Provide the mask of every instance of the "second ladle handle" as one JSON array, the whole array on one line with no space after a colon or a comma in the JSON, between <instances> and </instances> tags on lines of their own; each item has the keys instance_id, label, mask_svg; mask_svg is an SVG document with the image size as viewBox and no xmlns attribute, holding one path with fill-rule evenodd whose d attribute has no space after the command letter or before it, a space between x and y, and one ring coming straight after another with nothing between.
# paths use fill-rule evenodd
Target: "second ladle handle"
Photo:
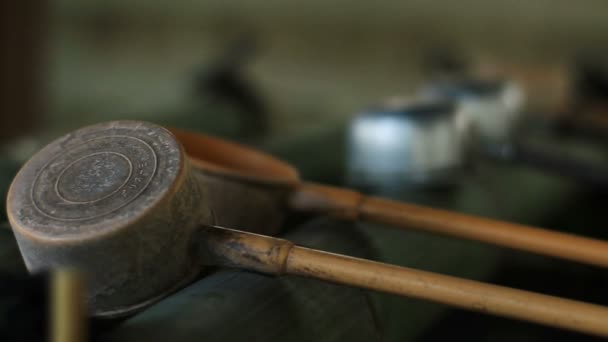
<instances>
[{"instance_id":1,"label":"second ladle handle","mask_svg":"<svg viewBox=\"0 0 608 342\"><path fill-rule=\"evenodd\" d=\"M549 230L469 215L363 195L351 190L309 183L305 183L296 190L289 204L294 210L320 212L343 218L380 223L405 229L425 231L466 239L479 241L499 246L578 262L608 268L608 242Z\"/></svg>"},{"instance_id":2,"label":"second ladle handle","mask_svg":"<svg viewBox=\"0 0 608 342\"><path fill-rule=\"evenodd\" d=\"M441 303L469 310L527 321L600 336L608 336L608 308L596 305L453 277L315 250L297 246L286 240L217 227L206 226L201 229L200 241L203 260L224 266L241 268L276 275L295 275L319 279L331 282Z\"/></svg>"}]
</instances>

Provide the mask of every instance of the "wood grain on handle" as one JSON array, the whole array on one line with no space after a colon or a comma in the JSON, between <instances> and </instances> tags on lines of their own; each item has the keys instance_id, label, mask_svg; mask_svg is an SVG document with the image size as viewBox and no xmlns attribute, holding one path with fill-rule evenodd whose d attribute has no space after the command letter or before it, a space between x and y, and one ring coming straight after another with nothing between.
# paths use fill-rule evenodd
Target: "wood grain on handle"
<instances>
[{"instance_id":1,"label":"wood grain on handle","mask_svg":"<svg viewBox=\"0 0 608 342\"><path fill-rule=\"evenodd\" d=\"M241 268L276 275L298 275L356 287L441 303L469 310L551 326L589 334L608 337L608 308L591 304L463 279L336 254L297 246L286 240L217 227L202 227L201 245L203 252L203 260L225 266Z\"/></svg>"},{"instance_id":2,"label":"wood grain on handle","mask_svg":"<svg viewBox=\"0 0 608 342\"><path fill-rule=\"evenodd\" d=\"M503 247L604 267L608 267L608 242L549 230L437 209L363 195L351 190L308 183L303 185L295 191L290 203L291 207L296 210L322 212L347 219L355 219L394 226L399 228L424 231L484 242Z\"/></svg>"}]
</instances>

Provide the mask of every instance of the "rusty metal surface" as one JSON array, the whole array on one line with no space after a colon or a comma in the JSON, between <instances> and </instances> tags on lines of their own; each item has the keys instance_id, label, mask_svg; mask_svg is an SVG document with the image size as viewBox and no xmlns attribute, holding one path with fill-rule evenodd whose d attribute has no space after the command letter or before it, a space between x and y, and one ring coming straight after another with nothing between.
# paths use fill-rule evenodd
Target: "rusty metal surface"
<instances>
[{"instance_id":1,"label":"rusty metal surface","mask_svg":"<svg viewBox=\"0 0 608 342\"><path fill-rule=\"evenodd\" d=\"M158 299L193 277L199 271L188 254L192 230L197 222L211 222L210 212L200 209L205 200L205 192L193 178L183 151L172 135L162 127L142 122L120 121L90 126L66 135L47 146L26 163L13 182L8 197L8 215L27 266L31 273L57 267L75 267L87 273L89 286L88 299L92 312L97 315L111 316L129 313Z\"/></svg>"}]
</instances>

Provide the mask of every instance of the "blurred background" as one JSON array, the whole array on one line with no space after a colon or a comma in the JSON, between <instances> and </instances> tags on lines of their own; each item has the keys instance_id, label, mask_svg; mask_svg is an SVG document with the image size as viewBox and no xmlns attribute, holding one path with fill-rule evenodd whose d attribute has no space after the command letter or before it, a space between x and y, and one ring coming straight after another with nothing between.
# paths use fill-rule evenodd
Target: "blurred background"
<instances>
[{"instance_id":1,"label":"blurred background","mask_svg":"<svg viewBox=\"0 0 608 342\"><path fill-rule=\"evenodd\" d=\"M309 0L305 2L265 1L108 0L102 1L24 0L0 3L0 86L0 189L3 201L12 177L24 161L51 139L84 125L118 119L145 120L220 136L263 149L297 166L305 179L355 187L364 191L403 200L605 238L603 205L608 177L608 38L607 2L599 0L480 1L394 1L366 2ZM414 233L376 232L371 226L361 225L376 259L608 305L605 270L497 250L487 246ZM585 337L417 302L372 295L378 336L387 341L432 341L456 337L474 340L581 340ZM488 134L482 121L470 123L475 115L462 115L464 99L481 99L489 92L500 99L508 88L518 94L512 122L492 121ZM449 101L456 108L424 109L433 112L450 112L431 124L418 122L419 103ZM301 330L311 312L295 310L293 321L301 322L282 336L292 340L306 340ZM319 340L339 340L348 327L337 323L319 332ZM375 127L377 118L384 115L395 119L388 129ZM4 271L15 272L15 256L7 252ZM6 247L16 251L7 228ZM296 218L288 229L302 224L302 218Z\"/></svg>"},{"instance_id":2,"label":"blurred background","mask_svg":"<svg viewBox=\"0 0 608 342\"><path fill-rule=\"evenodd\" d=\"M604 17L605 4L601 1L586 0L574 6L570 1L521 1L507 2L467 0L456 6L447 2L427 3L423 1L385 1L378 3L354 3L347 1L286 3L281 1L247 2L215 1L91 1L84 4L78 1L56 0L6 6L35 8L21 10L36 18L20 20L13 14L14 28L27 29L39 52L32 62L39 63L39 77L43 107L35 113L54 128L67 120L72 127L101 120L136 116L151 119L175 115L187 110L194 97L194 80L197 74L214 65L240 40L252 45L251 55L246 58L244 72L267 103L272 134L283 135L317 128L331 121L346 117L384 96L412 91L427 76L428 56L447 53L468 63L498 63L564 67L581 58L603 62L608 24ZM22 53L30 52L25 46Z\"/></svg>"}]
</instances>

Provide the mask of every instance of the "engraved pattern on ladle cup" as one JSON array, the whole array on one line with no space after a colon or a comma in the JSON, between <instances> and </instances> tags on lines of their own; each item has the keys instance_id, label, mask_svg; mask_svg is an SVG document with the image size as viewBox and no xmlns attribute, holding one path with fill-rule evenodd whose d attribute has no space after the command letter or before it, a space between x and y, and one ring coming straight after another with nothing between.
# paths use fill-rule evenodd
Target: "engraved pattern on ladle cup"
<instances>
[{"instance_id":1,"label":"engraved pattern on ladle cup","mask_svg":"<svg viewBox=\"0 0 608 342\"><path fill-rule=\"evenodd\" d=\"M114 152L96 152L89 155L84 156L72 162L60 172L55 183L55 191L58 196L66 202L71 203L94 203L111 196L125 186L132 174L133 170L133 164L125 154ZM120 158L125 162L127 167L121 169L117 162L113 162L99 158L106 155ZM81 166L77 164L88 161L91 158L95 158L93 162L88 165ZM75 174L71 174L72 169L79 167ZM67 184L63 184L64 177L68 177ZM97 196L87 200L86 197ZM126 168L128 172L120 172ZM122 173L127 175L120 175Z\"/></svg>"},{"instance_id":2,"label":"engraved pattern on ladle cup","mask_svg":"<svg viewBox=\"0 0 608 342\"><path fill-rule=\"evenodd\" d=\"M119 209L133 201L147 188L157 171L157 157L156 153L150 144L143 140L135 137L120 135L113 135L83 141L74 149L65 154L60 155L42 167L36 176L31 195L32 203L37 210L44 215L53 219L64 221L72 221L92 219L106 215ZM62 194L62 187L58 185L64 173L76 163L93 155L109 153L126 157L130 168L129 175L119 187L104 196L90 200L74 201ZM97 151L91 152L90 145L97 144ZM91 207L90 203L95 203L95 207ZM82 145L82 150L77 149ZM128 141L120 141L124 139ZM54 189L46 189L50 187Z\"/></svg>"}]
</instances>

